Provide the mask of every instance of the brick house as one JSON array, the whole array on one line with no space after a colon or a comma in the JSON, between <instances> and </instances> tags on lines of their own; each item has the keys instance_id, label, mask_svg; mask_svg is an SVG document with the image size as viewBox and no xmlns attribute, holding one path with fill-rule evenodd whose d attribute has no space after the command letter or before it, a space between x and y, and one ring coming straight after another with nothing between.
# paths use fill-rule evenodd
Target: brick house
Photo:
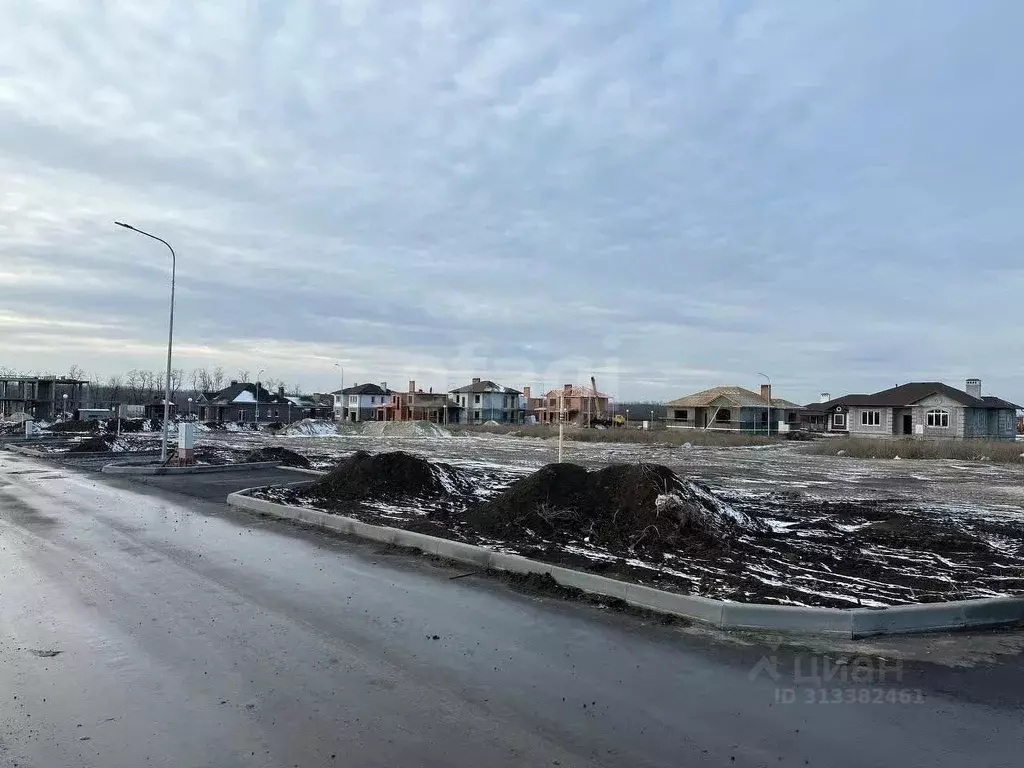
<instances>
[{"instance_id":1,"label":"brick house","mask_svg":"<svg viewBox=\"0 0 1024 768\"><path fill-rule=\"evenodd\" d=\"M440 424L458 423L461 409L445 392L434 393L432 388L427 391L417 388L415 380L409 380L408 392L392 392L388 402L378 407L377 419L383 421L427 421Z\"/></svg>"},{"instance_id":2,"label":"brick house","mask_svg":"<svg viewBox=\"0 0 1024 768\"><path fill-rule=\"evenodd\" d=\"M564 412L564 421L586 424L593 419L607 416L610 411L610 396L591 387L566 384L560 389L553 389L545 394L540 405L534 408L533 412L539 423L558 423L560 410Z\"/></svg>"},{"instance_id":3,"label":"brick house","mask_svg":"<svg viewBox=\"0 0 1024 768\"><path fill-rule=\"evenodd\" d=\"M1016 440L1017 433L1017 405L993 396L982 396L981 379L967 379L963 391L940 382L913 382L871 394L853 394L806 406L805 418L810 428L857 437L886 438Z\"/></svg>"},{"instance_id":4,"label":"brick house","mask_svg":"<svg viewBox=\"0 0 1024 768\"><path fill-rule=\"evenodd\" d=\"M249 383L232 380L229 386L217 392L203 392L195 401L201 420L207 422L269 423L280 422L286 419L289 403L281 387L277 393L273 393L262 386L261 382Z\"/></svg>"}]
</instances>

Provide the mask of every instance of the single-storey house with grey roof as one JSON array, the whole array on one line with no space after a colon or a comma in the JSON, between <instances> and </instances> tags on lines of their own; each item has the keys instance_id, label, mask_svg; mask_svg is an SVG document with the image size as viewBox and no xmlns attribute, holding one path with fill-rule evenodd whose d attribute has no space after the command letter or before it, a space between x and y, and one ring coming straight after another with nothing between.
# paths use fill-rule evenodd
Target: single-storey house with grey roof
<instances>
[{"instance_id":1,"label":"single-storey house with grey roof","mask_svg":"<svg viewBox=\"0 0 1024 768\"><path fill-rule=\"evenodd\" d=\"M965 389L961 390L940 382L912 382L871 394L852 394L805 407L806 418L827 432L847 434L854 437L891 438L1015 440L1017 435L1017 412L1020 406L997 397L982 395L981 379L966 379Z\"/></svg>"}]
</instances>

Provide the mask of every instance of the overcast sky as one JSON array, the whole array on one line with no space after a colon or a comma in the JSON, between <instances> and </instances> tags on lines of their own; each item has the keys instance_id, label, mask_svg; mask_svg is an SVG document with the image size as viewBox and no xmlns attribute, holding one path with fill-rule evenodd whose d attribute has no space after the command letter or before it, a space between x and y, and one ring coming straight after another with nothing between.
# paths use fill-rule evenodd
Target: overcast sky
<instances>
[{"instance_id":1,"label":"overcast sky","mask_svg":"<svg viewBox=\"0 0 1024 768\"><path fill-rule=\"evenodd\" d=\"M478 374L508 386L552 386L597 375L600 388L620 398L671 398L721 383L756 387L768 373L778 395L803 401L923 379L983 378L986 392L1023 402L1024 198L1024 3L1014 0L687 2L672 0L471 0L195 2L188 0L7 0L0 13L0 366L66 371L72 363L102 376L134 367L161 370L166 341L169 256L160 244L112 226L118 218L167 238L179 252L175 366L259 370L310 390L337 389L342 359L347 383L372 381L451 388Z\"/></svg>"}]
</instances>

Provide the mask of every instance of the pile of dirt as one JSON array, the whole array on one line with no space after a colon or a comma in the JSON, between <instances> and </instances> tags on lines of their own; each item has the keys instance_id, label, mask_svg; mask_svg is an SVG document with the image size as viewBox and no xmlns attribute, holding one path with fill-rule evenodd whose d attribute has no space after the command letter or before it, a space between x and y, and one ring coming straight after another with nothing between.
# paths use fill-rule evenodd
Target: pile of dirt
<instances>
[{"instance_id":1,"label":"pile of dirt","mask_svg":"<svg viewBox=\"0 0 1024 768\"><path fill-rule=\"evenodd\" d=\"M101 426L97 421L85 421L70 420L56 423L50 427L50 431L56 433L88 433L100 431Z\"/></svg>"},{"instance_id":2,"label":"pile of dirt","mask_svg":"<svg viewBox=\"0 0 1024 768\"><path fill-rule=\"evenodd\" d=\"M284 466L310 469L310 462L306 457L288 449L279 447L265 447L249 451L243 459L244 462L258 462L275 461Z\"/></svg>"},{"instance_id":3,"label":"pile of dirt","mask_svg":"<svg viewBox=\"0 0 1024 768\"><path fill-rule=\"evenodd\" d=\"M304 495L327 502L427 500L439 500L463 495L471 492L471 485L458 470L445 463L434 463L402 451L390 452L372 455L364 451L358 451L343 460L329 473L309 487Z\"/></svg>"},{"instance_id":4,"label":"pile of dirt","mask_svg":"<svg viewBox=\"0 0 1024 768\"><path fill-rule=\"evenodd\" d=\"M77 444L70 447L68 451L74 453L108 452L112 450L116 442L116 436L105 434L91 437Z\"/></svg>"},{"instance_id":5,"label":"pile of dirt","mask_svg":"<svg viewBox=\"0 0 1024 768\"><path fill-rule=\"evenodd\" d=\"M283 436L333 436L339 433L338 425L330 420L307 419L303 419L286 426L278 433Z\"/></svg>"},{"instance_id":6,"label":"pile of dirt","mask_svg":"<svg viewBox=\"0 0 1024 768\"><path fill-rule=\"evenodd\" d=\"M592 472L577 464L550 464L510 485L503 493L466 511L466 523L481 534L511 541L576 540L612 550L647 553L725 547L741 532L764 533L767 529L762 522L723 503L705 486L683 479L665 466L650 464L613 465Z\"/></svg>"}]
</instances>

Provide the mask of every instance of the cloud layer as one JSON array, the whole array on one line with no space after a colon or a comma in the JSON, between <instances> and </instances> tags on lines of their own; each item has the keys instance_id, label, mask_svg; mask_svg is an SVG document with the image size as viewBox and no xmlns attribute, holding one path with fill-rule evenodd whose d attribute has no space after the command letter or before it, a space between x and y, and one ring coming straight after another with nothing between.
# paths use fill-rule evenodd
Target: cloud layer
<instances>
[{"instance_id":1,"label":"cloud layer","mask_svg":"<svg viewBox=\"0 0 1024 768\"><path fill-rule=\"evenodd\" d=\"M511 386L550 386L598 374L602 387L623 398L667 398L716 384L756 385L763 370L786 397L870 390L913 379L983 377L988 391L1024 402L1024 364L1016 349L1024 275L1020 262L1024 108L1018 80L1024 57L1015 37L1024 9L1016 2L707 3L424 0L417 2L166 2L23 0L0 7L0 295L0 366L63 370L73 363L103 374L135 367L160 368L166 329L168 255L160 245L111 226L119 218L172 241L178 258L177 365L259 369L312 389L334 388L341 358L349 381L384 380L447 387L481 374Z\"/></svg>"}]
</instances>

